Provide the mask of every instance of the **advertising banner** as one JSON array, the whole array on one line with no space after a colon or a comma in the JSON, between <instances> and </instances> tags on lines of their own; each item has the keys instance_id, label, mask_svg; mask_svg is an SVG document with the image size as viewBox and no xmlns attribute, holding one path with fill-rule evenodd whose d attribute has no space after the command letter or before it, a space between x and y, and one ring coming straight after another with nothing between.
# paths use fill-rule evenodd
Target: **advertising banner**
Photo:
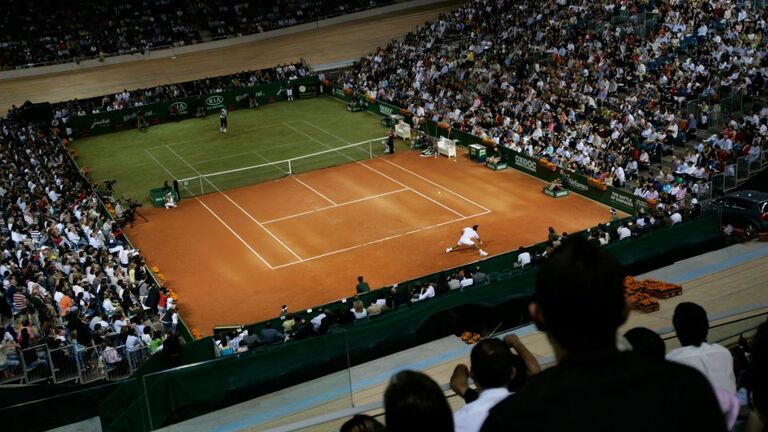
<instances>
[{"instance_id":1,"label":"advertising banner","mask_svg":"<svg viewBox=\"0 0 768 432\"><path fill-rule=\"evenodd\" d=\"M177 119L189 118L195 114L198 107L202 106L206 113L218 112L221 108L226 107L231 110L248 107L248 101L249 95L253 95L259 104L263 104L286 99L285 90L289 84L294 87L294 94L300 98L313 97L319 94L319 82L316 76L299 79L291 82L285 81L275 82L218 93L195 96L168 102L161 102L149 105L136 107L79 117L72 117L67 125L72 129L75 135L80 137L136 128L138 112L143 111L149 124L163 123L171 120L171 107L175 108ZM305 92L300 92L303 87Z\"/></svg>"}]
</instances>

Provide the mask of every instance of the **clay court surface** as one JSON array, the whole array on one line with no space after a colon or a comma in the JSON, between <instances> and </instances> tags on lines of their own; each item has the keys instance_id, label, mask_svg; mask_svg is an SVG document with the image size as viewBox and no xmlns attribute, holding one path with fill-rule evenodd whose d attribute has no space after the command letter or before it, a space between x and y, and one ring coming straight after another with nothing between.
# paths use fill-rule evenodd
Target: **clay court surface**
<instances>
[{"instance_id":1,"label":"clay court surface","mask_svg":"<svg viewBox=\"0 0 768 432\"><path fill-rule=\"evenodd\" d=\"M459 161L419 157L419 152L403 152L392 155L286 177L278 180L183 200L177 210L149 209L143 212L151 222L138 224L127 233L153 264L159 266L180 298L180 307L186 322L208 334L215 325L251 323L276 316L284 303L294 311L354 295L357 275L363 274L374 288L473 262L480 258L473 249L445 254L445 247L455 244L463 227L479 223L479 231L491 256L544 240L549 225L560 231L572 232L608 220L606 207L576 195L556 200L542 194L543 182L513 170L494 172L459 155Z\"/></svg>"}]
</instances>

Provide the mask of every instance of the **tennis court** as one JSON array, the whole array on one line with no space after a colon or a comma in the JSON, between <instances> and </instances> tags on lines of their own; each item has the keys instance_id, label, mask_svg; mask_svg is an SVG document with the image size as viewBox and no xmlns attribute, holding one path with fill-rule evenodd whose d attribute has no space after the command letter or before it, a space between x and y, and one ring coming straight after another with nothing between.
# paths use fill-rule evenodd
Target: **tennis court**
<instances>
[{"instance_id":1,"label":"tennis court","mask_svg":"<svg viewBox=\"0 0 768 432\"><path fill-rule=\"evenodd\" d=\"M609 219L608 208L575 194L557 201L542 194L542 181L513 170L495 172L460 155L458 160L423 158L400 143L396 155L382 155L381 129L375 116L346 113L341 104L332 100L318 99L294 104L287 108L306 108L308 103L330 104L324 115L340 119L335 125L325 117L295 116L254 125L268 140L254 138L235 140L223 135L188 137L180 143L155 138L175 135L164 130L166 125L151 129L152 142L132 143L134 169L141 170L134 183L155 187L165 179L179 179L184 199L176 210L142 208L149 221L129 229L129 236L163 272L178 295L185 321L207 334L217 325L249 323L276 316L284 303L293 311L353 296L357 275L364 275L374 288L474 262L480 258L474 249L445 254L445 248L455 243L463 227L479 223L486 250L493 256L543 240L549 226L570 233ZM198 120L189 120L169 127L189 126L196 129ZM127 190L138 187L129 180L117 184ZM117 167L107 173L117 176L124 167ZM86 143L81 143L85 160L89 156ZM289 104L274 104L281 109Z\"/></svg>"}]
</instances>

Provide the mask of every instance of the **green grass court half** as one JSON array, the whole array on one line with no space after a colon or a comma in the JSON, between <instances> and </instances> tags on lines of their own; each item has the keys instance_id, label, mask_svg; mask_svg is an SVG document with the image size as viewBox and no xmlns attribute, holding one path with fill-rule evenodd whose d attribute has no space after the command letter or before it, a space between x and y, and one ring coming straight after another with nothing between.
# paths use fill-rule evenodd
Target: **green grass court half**
<instances>
[{"instance_id":1,"label":"green grass court half","mask_svg":"<svg viewBox=\"0 0 768 432\"><path fill-rule=\"evenodd\" d=\"M162 186L165 180L186 179L180 187L182 194L200 195L275 179L290 173L298 173L365 159L384 152L380 140L388 131L380 125L379 117L363 112L348 113L343 103L328 97L269 104L256 109L231 111L229 117L229 134L219 132L219 118L215 112L202 119L191 118L183 121L152 126L145 132L131 130L75 140L73 144L79 156L78 164L88 168L94 183L113 178L118 181L114 187L117 197L129 196L144 203L149 203L149 190ZM299 158L290 162L269 163Z\"/></svg>"}]
</instances>

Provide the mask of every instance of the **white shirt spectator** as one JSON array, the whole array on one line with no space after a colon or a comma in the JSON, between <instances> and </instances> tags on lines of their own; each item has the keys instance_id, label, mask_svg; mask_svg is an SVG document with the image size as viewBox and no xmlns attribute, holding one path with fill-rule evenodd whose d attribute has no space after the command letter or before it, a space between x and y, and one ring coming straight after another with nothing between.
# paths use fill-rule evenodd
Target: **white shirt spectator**
<instances>
[{"instance_id":1,"label":"white shirt spectator","mask_svg":"<svg viewBox=\"0 0 768 432\"><path fill-rule=\"evenodd\" d=\"M516 266L522 268L531 263L531 257L530 253L526 251L519 254L517 259Z\"/></svg>"},{"instance_id":2,"label":"white shirt spectator","mask_svg":"<svg viewBox=\"0 0 768 432\"><path fill-rule=\"evenodd\" d=\"M622 240L630 237L631 236L631 232L628 227L622 225L617 229L617 233L619 236L619 240Z\"/></svg>"},{"instance_id":3,"label":"white shirt spectator","mask_svg":"<svg viewBox=\"0 0 768 432\"><path fill-rule=\"evenodd\" d=\"M427 286L427 287L423 292L418 295L418 297L417 301L422 301L431 298L435 296L435 292L434 288L431 284Z\"/></svg>"},{"instance_id":4,"label":"white shirt spectator","mask_svg":"<svg viewBox=\"0 0 768 432\"><path fill-rule=\"evenodd\" d=\"M126 326L127 322L123 319L122 318L114 321L113 326L113 328L117 334L120 334L121 332L122 327Z\"/></svg>"},{"instance_id":5,"label":"white shirt spectator","mask_svg":"<svg viewBox=\"0 0 768 432\"><path fill-rule=\"evenodd\" d=\"M460 282L460 284L462 288L473 285L474 282L472 278L465 276L464 277Z\"/></svg>"},{"instance_id":6,"label":"white shirt spectator","mask_svg":"<svg viewBox=\"0 0 768 432\"><path fill-rule=\"evenodd\" d=\"M709 380L713 387L722 389L732 394L736 394L736 384L733 366L733 358L730 352L722 346L715 344L702 343L699 347L691 346L680 347L671 351L666 356L667 360L672 361L692 367L700 371Z\"/></svg>"},{"instance_id":7,"label":"white shirt spectator","mask_svg":"<svg viewBox=\"0 0 768 432\"><path fill-rule=\"evenodd\" d=\"M319 330L322 321L326 316L327 315L323 312L322 312L315 317L310 321L315 331Z\"/></svg>"},{"instance_id":8,"label":"white shirt spectator","mask_svg":"<svg viewBox=\"0 0 768 432\"><path fill-rule=\"evenodd\" d=\"M671 224L673 225L682 222L682 217L680 213L678 212L676 212L670 215Z\"/></svg>"},{"instance_id":9,"label":"white shirt spectator","mask_svg":"<svg viewBox=\"0 0 768 432\"><path fill-rule=\"evenodd\" d=\"M140 350L143 346L141 340L136 336L132 334L129 334L126 340L125 346L128 351L136 351Z\"/></svg>"},{"instance_id":10,"label":"white shirt spectator","mask_svg":"<svg viewBox=\"0 0 768 432\"><path fill-rule=\"evenodd\" d=\"M509 396L510 392L505 388L491 388L480 392L478 399L462 407L454 413L454 427L456 432L476 432L480 430L488 415L489 410L494 407L497 403Z\"/></svg>"}]
</instances>

